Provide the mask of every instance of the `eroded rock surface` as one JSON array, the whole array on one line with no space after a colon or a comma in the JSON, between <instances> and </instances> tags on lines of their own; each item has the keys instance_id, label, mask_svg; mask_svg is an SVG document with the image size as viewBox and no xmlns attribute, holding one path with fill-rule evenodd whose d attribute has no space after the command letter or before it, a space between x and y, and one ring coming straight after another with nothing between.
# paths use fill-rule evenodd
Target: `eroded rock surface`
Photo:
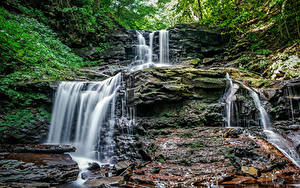
<instances>
[{"instance_id":1,"label":"eroded rock surface","mask_svg":"<svg viewBox=\"0 0 300 188\"><path fill-rule=\"evenodd\" d=\"M188 187L192 185L199 186L204 186L212 183L217 184L264 183L284 180L289 183L300 178L300 170L292 164L275 148L260 137L255 137L251 138L241 130L236 132L238 134L230 134L231 129L220 128L196 127L198 128L178 129L162 129L159 131L167 133L148 138L147 147L150 155L153 161L143 167L136 169L130 179L129 185L143 185L147 184L151 186L162 184L166 186L184 186Z\"/></svg>"},{"instance_id":2,"label":"eroded rock surface","mask_svg":"<svg viewBox=\"0 0 300 188\"><path fill-rule=\"evenodd\" d=\"M62 154L65 152L70 152L75 150L75 148L71 146L38 145L9 145L6 149L3 144L1 147L0 160L0 181L3 185L8 186L17 183L19 187L26 186L46 186L52 184L64 183L76 180L79 170L77 163L73 160L69 154Z\"/></svg>"}]
</instances>

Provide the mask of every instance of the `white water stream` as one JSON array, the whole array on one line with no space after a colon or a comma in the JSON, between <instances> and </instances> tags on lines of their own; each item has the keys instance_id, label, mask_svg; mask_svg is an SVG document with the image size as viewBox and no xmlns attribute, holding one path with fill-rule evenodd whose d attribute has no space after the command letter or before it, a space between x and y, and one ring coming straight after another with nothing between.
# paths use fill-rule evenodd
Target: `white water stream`
<instances>
[{"instance_id":1,"label":"white water stream","mask_svg":"<svg viewBox=\"0 0 300 188\"><path fill-rule=\"evenodd\" d=\"M127 118L125 110L126 102L126 92L120 98L120 89L125 86L122 77L122 73L116 75L103 81L95 82L61 82L57 88L51 122L50 131L48 137L48 143L57 144L72 144L77 148L76 152L72 155L73 159L79 164L81 171L75 184L82 184L86 181L82 179L81 174L85 172L90 163L95 162L99 164L107 163L111 164L113 159L115 147L114 132L116 121L124 121L129 118L128 125L134 124L134 110L132 107L127 110ZM166 64L157 63L153 62L153 45L155 31L149 34L149 47L146 43L146 41L141 33L137 32L137 36L138 42L136 50L136 56L128 71L135 71L150 67L155 67L166 66ZM168 31L160 31L160 49L160 53L163 58L164 63L169 63ZM117 99L121 99L122 116L117 119L116 114ZM133 132L128 129L128 133Z\"/></svg>"},{"instance_id":2,"label":"white water stream","mask_svg":"<svg viewBox=\"0 0 300 188\"><path fill-rule=\"evenodd\" d=\"M116 102L121 83L121 72L115 76L100 82L91 82L87 83L83 82L61 82L58 87L54 106L50 129L48 140L49 143L60 143L73 144L77 149L74 155L102 161L110 162L110 158L113 154L114 141L111 139L114 133L115 117L115 110ZM99 146L98 139L100 134L105 134L104 139L102 147ZM99 155L99 151L103 152L101 156Z\"/></svg>"},{"instance_id":3,"label":"white water stream","mask_svg":"<svg viewBox=\"0 0 300 188\"><path fill-rule=\"evenodd\" d=\"M160 64L168 64L169 62L169 32L166 30L162 30L159 32L159 36L160 52Z\"/></svg>"},{"instance_id":4,"label":"white water stream","mask_svg":"<svg viewBox=\"0 0 300 188\"><path fill-rule=\"evenodd\" d=\"M237 82L249 91L250 95L252 98L256 107L259 112L260 121L262 125L263 130L267 136L267 140L276 147L288 158L297 166L300 167L300 157L296 149L292 143L279 134L273 131L272 123L271 122L268 114L261 102L258 94L252 89L246 86L243 83L239 82ZM228 124L227 122L227 127L230 127L230 120L231 112L227 112L233 110L230 107L234 93L233 91L234 89L234 85L232 80L227 73L227 78L230 82L229 94L227 94L226 103L227 118Z\"/></svg>"},{"instance_id":5,"label":"white water stream","mask_svg":"<svg viewBox=\"0 0 300 188\"><path fill-rule=\"evenodd\" d=\"M140 70L151 67L157 67L170 66L169 61L169 32L166 30L163 30L159 31L159 62L157 62L153 61L153 56L157 54L153 54L154 42L154 36L156 33L156 31L149 33L149 45L146 44L146 41L144 37L141 33L137 31L138 41L138 43L136 47L136 56L130 67L130 71L135 71Z\"/></svg>"},{"instance_id":6,"label":"white water stream","mask_svg":"<svg viewBox=\"0 0 300 188\"><path fill-rule=\"evenodd\" d=\"M229 86L227 93L225 94L226 98L225 102L226 102L225 110L226 114L226 119L227 127L229 128L233 127L231 125L231 121L233 113L233 103L236 99L235 94L237 91L239 87L237 84L233 83L233 82L228 73L226 75L226 79L228 80L230 85Z\"/></svg>"}]
</instances>

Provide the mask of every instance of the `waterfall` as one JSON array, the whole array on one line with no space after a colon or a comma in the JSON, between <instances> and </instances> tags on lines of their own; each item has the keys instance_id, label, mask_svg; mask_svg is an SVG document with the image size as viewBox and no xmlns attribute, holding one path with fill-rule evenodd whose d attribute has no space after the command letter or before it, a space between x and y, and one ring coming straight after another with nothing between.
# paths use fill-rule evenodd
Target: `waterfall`
<instances>
[{"instance_id":1,"label":"waterfall","mask_svg":"<svg viewBox=\"0 0 300 188\"><path fill-rule=\"evenodd\" d=\"M153 54L153 46L155 31L149 33L149 46L148 46L144 37L143 34L138 31L136 32L137 34L137 40L138 44L136 46L136 56L130 66L130 70L128 71L135 71L140 70L151 67L155 67L168 66L167 63L169 63L169 42L168 31L164 30L160 30L162 31L159 31L159 41L160 57L160 61L158 62L154 62L153 60L153 56L157 54Z\"/></svg>"},{"instance_id":2,"label":"waterfall","mask_svg":"<svg viewBox=\"0 0 300 188\"><path fill-rule=\"evenodd\" d=\"M228 73L226 73L226 78L229 82L229 87L227 93L225 94L226 98L225 100L226 104L225 106L226 120L226 124L228 128L232 127L231 122L232 116L234 111L233 107L233 103L236 99L235 94L238 89L239 88L237 84L234 84Z\"/></svg>"},{"instance_id":3,"label":"waterfall","mask_svg":"<svg viewBox=\"0 0 300 188\"><path fill-rule=\"evenodd\" d=\"M149 34L149 54L148 63L152 63L153 61L153 39L155 32L156 31L152 32Z\"/></svg>"},{"instance_id":4,"label":"waterfall","mask_svg":"<svg viewBox=\"0 0 300 188\"><path fill-rule=\"evenodd\" d=\"M290 107L290 112L292 121L292 125L293 124L299 123L297 117L299 117L300 111L300 92L299 94L300 89L299 84L297 88L297 85L289 84L287 87L287 92L286 97L288 98Z\"/></svg>"},{"instance_id":5,"label":"waterfall","mask_svg":"<svg viewBox=\"0 0 300 188\"><path fill-rule=\"evenodd\" d=\"M294 144L290 142L284 138L284 137L277 133L273 131L273 130L269 116L262 104L257 93L250 88L242 84L244 88L245 88L250 92L250 96L251 96L255 104L255 105L259 112L261 121L263 128L264 131L267 137L268 142L269 142L279 149L283 154L293 162L296 166L300 167L300 157L296 149L293 145Z\"/></svg>"},{"instance_id":6,"label":"waterfall","mask_svg":"<svg viewBox=\"0 0 300 188\"><path fill-rule=\"evenodd\" d=\"M116 124L127 129L127 135L131 137L132 131L132 127L135 123L135 107L130 107L126 108L126 89L125 82L121 73L103 81L95 82L61 82L57 89L52 116L50 130L48 138L48 143L52 143L61 144L61 143L72 144L77 148L76 152L72 155L73 159L77 161L81 170L76 183L80 184L85 183L80 174L87 171L88 163L101 161L110 164L114 162L115 147L114 130ZM136 55L130 67L129 71L134 71L143 69L149 67L162 66L153 62L153 44L155 31L149 34L149 47L146 43L144 36L138 31L137 36ZM168 37L166 33L163 36L163 49L168 49ZM163 54L164 58L164 62L168 62L168 50L164 50ZM116 107L120 107L120 114L116 115Z\"/></svg>"},{"instance_id":7,"label":"waterfall","mask_svg":"<svg viewBox=\"0 0 300 188\"><path fill-rule=\"evenodd\" d=\"M119 90L121 85L121 72L115 76L101 82L92 82L88 83L82 82L61 82L58 87L55 100L49 135L48 140L49 143L67 143L74 144L77 149L75 155L92 159L110 162L110 158L113 156L114 140L113 140L115 120L115 108ZM103 138L100 141L100 136Z\"/></svg>"},{"instance_id":8,"label":"waterfall","mask_svg":"<svg viewBox=\"0 0 300 188\"><path fill-rule=\"evenodd\" d=\"M300 167L300 157L293 143L286 139L282 136L274 131L268 114L266 110L262 104L258 94L254 90L240 82L236 81L237 82L246 89L248 90L257 110L258 110L259 114L260 120L263 130L267 137L267 141L274 145L277 148L289 159L297 166ZM231 126L231 118L234 111L233 106L232 108L232 103L235 99L235 93L238 89L238 85L232 82L234 81L230 78L229 74L226 74L226 78L229 82L229 88L225 94L226 98L226 104L225 106L227 126L226 127L230 128Z\"/></svg>"},{"instance_id":9,"label":"waterfall","mask_svg":"<svg viewBox=\"0 0 300 188\"><path fill-rule=\"evenodd\" d=\"M159 32L159 41L160 49L159 47L160 51L160 64L165 64L169 63L169 32L166 30L162 30L160 31Z\"/></svg>"},{"instance_id":10,"label":"waterfall","mask_svg":"<svg viewBox=\"0 0 300 188\"><path fill-rule=\"evenodd\" d=\"M252 98L256 107L258 110L260 114L260 120L264 130L270 130L271 126L270 120L269 116L267 112L261 103L261 102L257 93L250 88L245 85L241 83L243 87L247 89L250 93L250 95Z\"/></svg>"}]
</instances>

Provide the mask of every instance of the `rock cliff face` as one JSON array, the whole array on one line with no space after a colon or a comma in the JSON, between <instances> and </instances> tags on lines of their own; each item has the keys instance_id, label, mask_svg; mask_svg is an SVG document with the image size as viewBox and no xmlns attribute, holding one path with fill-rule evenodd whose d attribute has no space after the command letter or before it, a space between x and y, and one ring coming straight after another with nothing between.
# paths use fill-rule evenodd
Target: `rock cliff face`
<instances>
[{"instance_id":1,"label":"rock cliff face","mask_svg":"<svg viewBox=\"0 0 300 188\"><path fill-rule=\"evenodd\" d=\"M225 46L227 45L228 39L226 36L222 36L219 31L214 31L203 26L195 25L188 25L182 24L184 25L178 25L174 27L169 29L170 49L170 53L171 61L175 63L180 63L186 59L191 57L203 59L209 57L220 57L223 51Z\"/></svg>"},{"instance_id":2,"label":"rock cliff face","mask_svg":"<svg viewBox=\"0 0 300 188\"><path fill-rule=\"evenodd\" d=\"M228 41L228 37L221 35L219 31L214 31L203 26L195 25L179 25L168 29L169 33L170 62L174 64L180 64L184 60L188 58L198 58L202 59L206 57L220 57ZM115 64L125 66L131 63L135 56L136 47L137 43L137 36L136 31L120 30L112 31L109 37L110 48L103 54L95 52L91 56L96 59L103 59L104 63ZM159 33L158 31L154 33L153 42L153 52L154 56L153 61L159 61ZM149 45L149 35L150 31L139 31L142 33L146 40L147 45Z\"/></svg>"},{"instance_id":3,"label":"rock cliff face","mask_svg":"<svg viewBox=\"0 0 300 188\"><path fill-rule=\"evenodd\" d=\"M183 126L209 126L222 125L222 107L219 102L221 99L226 87L225 73L217 70L203 70L186 67L165 67L163 68L147 69L143 71L139 71L132 74L129 76L134 77L131 81L132 88L128 90L128 103L136 107L136 111L137 121L141 123L146 130L151 127L156 128Z\"/></svg>"}]
</instances>

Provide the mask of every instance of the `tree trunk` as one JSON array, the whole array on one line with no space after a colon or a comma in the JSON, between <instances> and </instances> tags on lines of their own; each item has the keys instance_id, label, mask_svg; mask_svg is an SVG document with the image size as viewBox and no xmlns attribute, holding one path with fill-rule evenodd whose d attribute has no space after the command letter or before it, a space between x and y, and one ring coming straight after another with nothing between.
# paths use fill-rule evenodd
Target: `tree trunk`
<instances>
[{"instance_id":1,"label":"tree trunk","mask_svg":"<svg viewBox=\"0 0 300 188\"><path fill-rule=\"evenodd\" d=\"M201 4L201 0L198 0L199 12L200 16L200 20L202 20L203 19L202 10Z\"/></svg>"}]
</instances>

